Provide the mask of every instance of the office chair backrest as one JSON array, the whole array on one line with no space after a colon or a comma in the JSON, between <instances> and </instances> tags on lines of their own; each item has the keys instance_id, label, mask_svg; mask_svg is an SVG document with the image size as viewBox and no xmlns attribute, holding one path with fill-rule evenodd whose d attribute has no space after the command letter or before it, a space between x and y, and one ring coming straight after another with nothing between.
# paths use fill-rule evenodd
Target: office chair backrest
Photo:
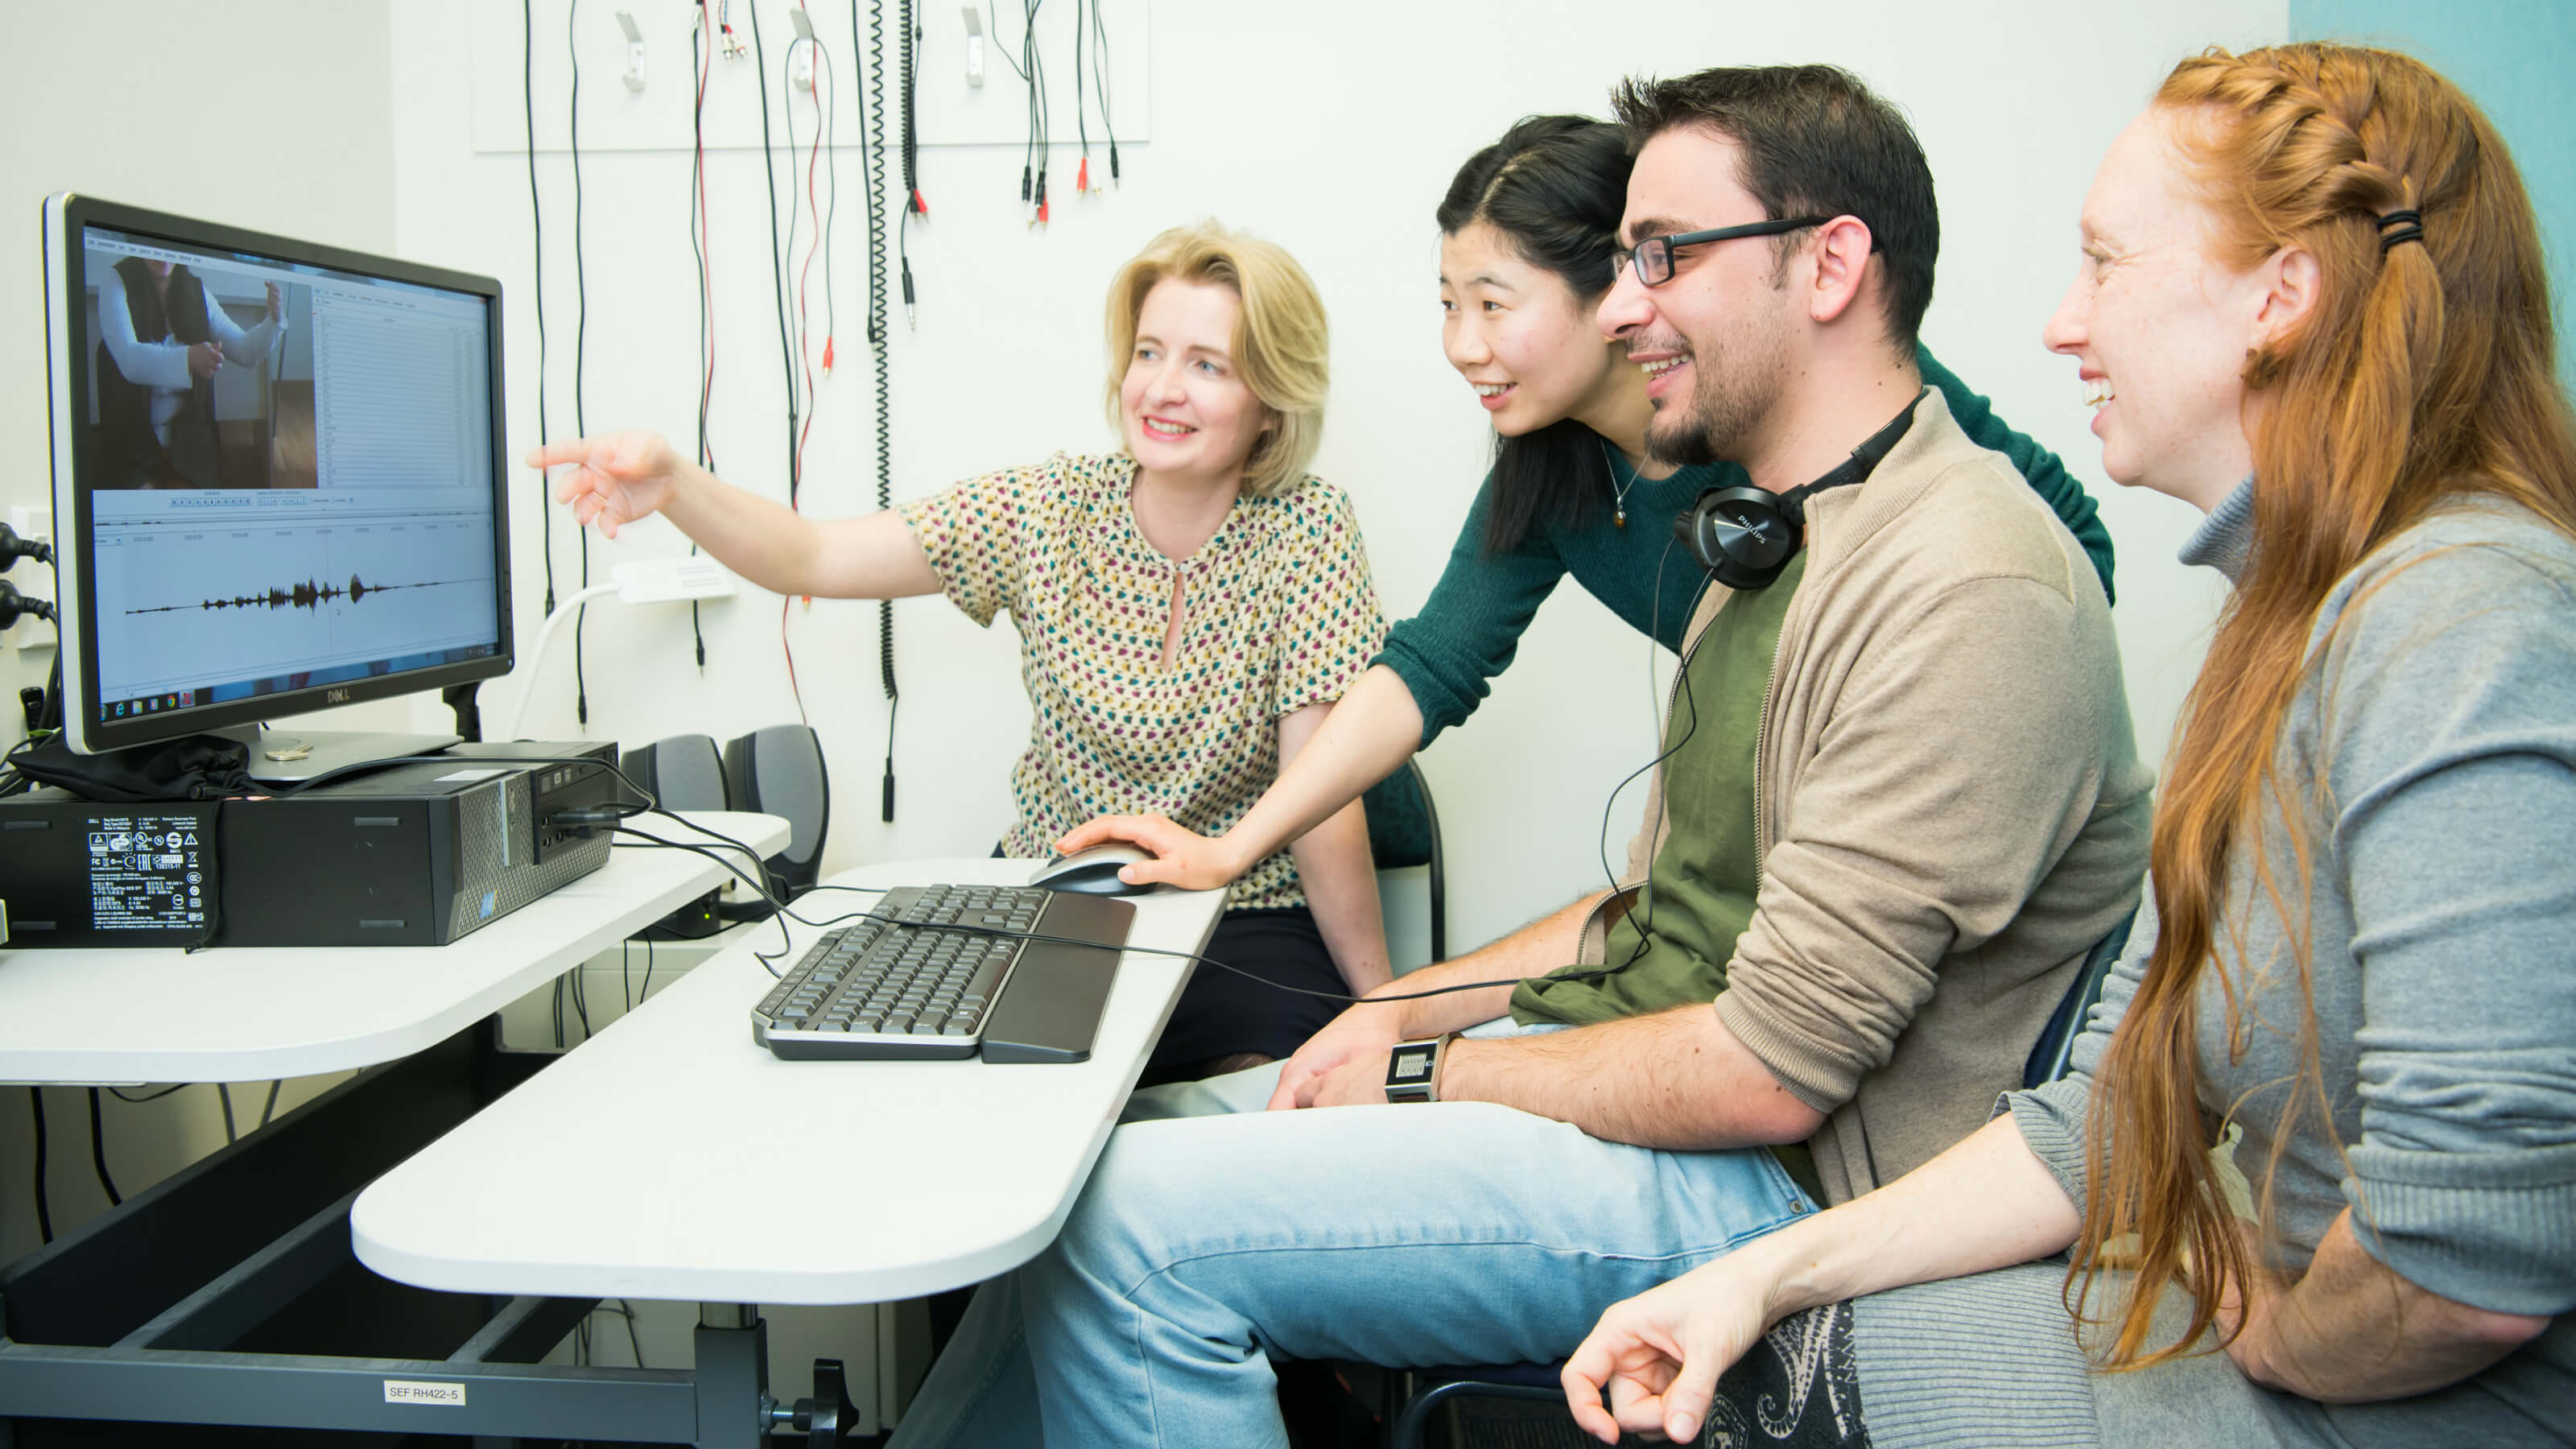
<instances>
[{"instance_id":1,"label":"office chair backrest","mask_svg":"<svg viewBox=\"0 0 2576 1449\"><path fill-rule=\"evenodd\" d=\"M779 816L790 823L790 841L766 863L790 895L808 889L816 882L829 819L828 783L818 737L811 728L800 724L765 727L728 742L723 751L725 783L734 809Z\"/></svg>"},{"instance_id":2,"label":"office chair backrest","mask_svg":"<svg viewBox=\"0 0 2576 1449\"><path fill-rule=\"evenodd\" d=\"M2084 1032L2092 1007L2100 1001L2110 974L2123 955L2135 918L2134 910L2094 945L2025 1062L2024 1089L2036 1088L2066 1075L2075 1043Z\"/></svg>"},{"instance_id":3,"label":"office chair backrest","mask_svg":"<svg viewBox=\"0 0 2576 1449\"><path fill-rule=\"evenodd\" d=\"M707 734L689 734L670 737L625 753L622 768L643 788L653 794L662 809L720 811L730 808L723 762L716 744Z\"/></svg>"},{"instance_id":4,"label":"office chair backrest","mask_svg":"<svg viewBox=\"0 0 2576 1449\"><path fill-rule=\"evenodd\" d=\"M1373 862L1380 871L1428 865L1430 960L1446 960L1444 855L1438 816L1427 781L1416 760L1408 759L1405 765L1368 790L1363 797Z\"/></svg>"}]
</instances>

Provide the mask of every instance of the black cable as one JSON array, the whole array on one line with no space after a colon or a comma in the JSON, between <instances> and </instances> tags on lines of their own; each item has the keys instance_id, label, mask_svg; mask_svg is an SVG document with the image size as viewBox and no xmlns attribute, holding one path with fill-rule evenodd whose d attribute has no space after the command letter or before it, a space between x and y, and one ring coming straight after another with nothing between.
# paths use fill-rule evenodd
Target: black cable
<instances>
[{"instance_id":1,"label":"black cable","mask_svg":"<svg viewBox=\"0 0 2576 1449\"><path fill-rule=\"evenodd\" d=\"M178 1083L163 1087L159 1090L140 1097L127 1096L121 1087L110 1087L106 1090L120 1101L137 1105L160 1100L185 1089L188 1083Z\"/></svg>"},{"instance_id":2,"label":"black cable","mask_svg":"<svg viewBox=\"0 0 2576 1449\"><path fill-rule=\"evenodd\" d=\"M101 1090L95 1086L87 1089L93 1164L100 1184L105 1192L111 1206L121 1206L123 1199L115 1187L109 1172L104 1148L101 1100Z\"/></svg>"},{"instance_id":3,"label":"black cable","mask_svg":"<svg viewBox=\"0 0 2576 1449\"><path fill-rule=\"evenodd\" d=\"M583 968L577 965L565 973L570 982L570 997L575 1015L581 1025L584 1042L588 1041L595 1034L588 1016Z\"/></svg>"},{"instance_id":4,"label":"black cable","mask_svg":"<svg viewBox=\"0 0 2576 1449\"><path fill-rule=\"evenodd\" d=\"M833 157L835 165L824 168L825 200L819 235L826 272L826 343L823 361L827 378L834 363L837 315L835 297L832 233L837 210L837 84L824 81L829 71L829 52L818 40L812 43L816 54L816 81L822 104L822 150Z\"/></svg>"},{"instance_id":5,"label":"black cable","mask_svg":"<svg viewBox=\"0 0 2576 1449\"><path fill-rule=\"evenodd\" d=\"M533 96L533 0L523 0L523 91L527 133L527 159L532 220L534 313L539 349L539 364L536 388L539 443L550 440L546 409L547 351L543 287L542 207L537 175ZM552 506L545 487L535 490L541 521L542 553L546 585L544 599L544 612L551 616L557 604L551 544Z\"/></svg>"},{"instance_id":6,"label":"black cable","mask_svg":"<svg viewBox=\"0 0 2576 1449\"><path fill-rule=\"evenodd\" d=\"M785 265L776 212L774 158L766 78L765 48L762 43L758 4L750 5L761 110L763 170L768 199L767 213L772 243L773 290L787 399L785 440L788 458L788 503L796 508L801 481L797 473L796 448L798 428L797 389L794 358L789 344Z\"/></svg>"},{"instance_id":7,"label":"black cable","mask_svg":"<svg viewBox=\"0 0 2576 1449\"><path fill-rule=\"evenodd\" d=\"M41 1243L50 1244L54 1238L51 1221L47 1182L48 1154L48 1132L41 1086L29 1087L33 1118L33 1185L37 1220Z\"/></svg>"},{"instance_id":8,"label":"black cable","mask_svg":"<svg viewBox=\"0 0 2576 1449\"><path fill-rule=\"evenodd\" d=\"M656 965L655 942L648 935L644 940L647 950L647 967L641 989L638 994L638 1004L649 998L650 988Z\"/></svg>"},{"instance_id":9,"label":"black cable","mask_svg":"<svg viewBox=\"0 0 2576 1449\"><path fill-rule=\"evenodd\" d=\"M1112 182L1119 179L1119 158L1112 117L1108 40L1100 0L1092 0L1090 8L1091 22L1094 89L1099 98L1099 105L1107 147Z\"/></svg>"},{"instance_id":10,"label":"black cable","mask_svg":"<svg viewBox=\"0 0 2576 1449\"><path fill-rule=\"evenodd\" d=\"M703 120L705 99L717 42L706 0L698 0L698 21L693 38L693 58L697 68L692 114L693 146L689 212L691 249L698 273L700 388L697 417L697 461L712 472L715 468L708 440L707 420L714 376L714 357L711 324L711 278L701 230L705 223L704 186L705 169ZM701 601L693 599L690 605L696 664L703 675L707 655L701 615ZM696 557L700 548L692 539L689 553Z\"/></svg>"},{"instance_id":11,"label":"black cable","mask_svg":"<svg viewBox=\"0 0 2576 1449\"><path fill-rule=\"evenodd\" d=\"M782 946L774 953L754 952L754 956L774 978L784 975L775 964L794 949L793 934L785 927L788 920L817 930L852 920L872 920L897 926L917 927L921 924L863 909L817 920L795 912L770 888L765 868L756 873L743 870L714 849L689 842L668 840L619 825L613 833L636 836L641 843L620 848L679 849L714 860L747 884L773 908L782 933ZM1186 960L1210 966L1291 994L1356 1004L1409 1001L1501 986L1517 986L1522 978L1468 982L1416 992L1367 997L1289 986L1201 954L1126 943L1120 950ZM958 923L940 923L935 929L1026 941L1050 942L1099 948L1099 941ZM758 862L762 859L748 845L692 821L670 816L685 827L718 840ZM1615 975L1624 967L1605 967L1584 972L1553 975L1549 980L1580 981ZM883 895L888 887L816 886L797 899L832 891Z\"/></svg>"},{"instance_id":12,"label":"black cable","mask_svg":"<svg viewBox=\"0 0 2576 1449\"><path fill-rule=\"evenodd\" d=\"M1620 890L1616 873L1609 863L1607 842L1612 812L1619 794L1641 775L1657 768L1693 738L1698 723L1695 698L1688 679L1690 656L1687 644L1676 669L1676 686L1690 715L1682 736L1648 762L1622 779L1613 789L1605 803L1603 818L1597 836L1597 848L1612 899ZM1649 880L1639 889L1646 911L1638 926L1638 939L1628 958L1613 969L1624 970L1642 957L1652 938L1652 924L1657 902L1651 885L1651 859ZM1655 613L1650 614L1649 649L1659 634L1660 578L1677 538L1668 541L1659 559L1655 583ZM1704 579L1694 598L1692 612L1696 614L1698 600L1706 591L1708 580ZM1546 979L1589 979L1581 977L1551 977ZM1664 722L1657 720L1659 730Z\"/></svg>"},{"instance_id":13,"label":"black cable","mask_svg":"<svg viewBox=\"0 0 2576 1449\"><path fill-rule=\"evenodd\" d=\"M586 283L582 237L582 189L578 129L579 70L575 20L579 0L567 0L567 35L571 77L569 91L569 150L573 187L573 231L572 248L576 277L576 340L573 402L576 435L587 436L584 402L584 369L586 350ZM576 685L576 715L579 726L587 727L587 708L584 642L587 602L577 607L573 636ZM581 588L590 586L590 529L578 529Z\"/></svg>"},{"instance_id":14,"label":"black cable","mask_svg":"<svg viewBox=\"0 0 2576 1449\"><path fill-rule=\"evenodd\" d=\"M881 194L884 151L884 69L883 0L872 0L869 31L870 71L868 89L859 90L866 205L868 298L866 329L874 381L876 505L881 512L891 507L890 372L886 279L886 223ZM895 819L894 737L899 703L891 600L877 603L881 685L888 705L885 753L881 786L881 820L889 824ZM858 33L857 0L851 0L854 45ZM907 267L905 289L909 302L910 286Z\"/></svg>"},{"instance_id":15,"label":"black cable","mask_svg":"<svg viewBox=\"0 0 2576 1449\"><path fill-rule=\"evenodd\" d=\"M915 325L915 288L908 260L908 234L914 215L927 216L917 177L918 145L916 119L916 46L920 36L913 17L912 0L898 0L901 110L900 146L901 176L904 189L903 208L896 235L902 297L907 313L907 326Z\"/></svg>"},{"instance_id":16,"label":"black cable","mask_svg":"<svg viewBox=\"0 0 2576 1449\"><path fill-rule=\"evenodd\" d=\"M30 558L40 564L51 565L56 560L51 546L42 540L20 538L9 525L0 522L0 572L6 572L18 558Z\"/></svg>"},{"instance_id":17,"label":"black cable","mask_svg":"<svg viewBox=\"0 0 2576 1449\"><path fill-rule=\"evenodd\" d=\"M223 1121L228 1144L235 1143L239 1140L228 1083L217 1083Z\"/></svg>"},{"instance_id":18,"label":"black cable","mask_svg":"<svg viewBox=\"0 0 2576 1449\"><path fill-rule=\"evenodd\" d=\"M780 79L781 115L791 169L790 204L783 253L790 271L788 285L789 347L797 365L791 374L790 412L801 418L808 417L811 388L803 367L806 354L806 338L799 280L794 271L794 246L804 196L793 170L799 147L794 127L793 84L794 52L805 41L792 38L784 55ZM801 449L806 423L800 421L796 442L796 458L790 477L801 476ZM818 115L817 138L821 135Z\"/></svg>"}]
</instances>

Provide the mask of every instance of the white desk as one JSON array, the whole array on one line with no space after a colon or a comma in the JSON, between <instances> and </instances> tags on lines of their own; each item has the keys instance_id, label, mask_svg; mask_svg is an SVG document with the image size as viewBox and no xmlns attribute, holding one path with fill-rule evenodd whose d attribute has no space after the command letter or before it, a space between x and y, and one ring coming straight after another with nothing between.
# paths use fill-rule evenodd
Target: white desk
<instances>
[{"instance_id":1,"label":"white desk","mask_svg":"<svg viewBox=\"0 0 2576 1449\"><path fill-rule=\"evenodd\" d=\"M0 1083L232 1082L309 1075L388 1062L436 1044L725 879L723 866L691 852L618 848L602 868L446 947L151 949L0 949ZM775 816L695 811L687 817L765 852L786 840L789 826ZM678 840L715 844L660 817L645 816L634 827Z\"/></svg>"},{"instance_id":2,"label":"white desk","mask_svg":"<svg viewBox=\"0 0 2576 1449\"><path fill-rule=\"evenodd\" d=\"M717 956L367 1188L349 1215L357 1257L379 1275L446 1291L783 1305L884 1302L970 1284L1025 1262L1054 1238L1186 980L1189 962L1126 952L1087 1063L997 1066L980 1062L781 1062L753 1041L748 1013L772 983L747 944ZM1214 929L1223 892L1138 895L1130 944L1196 952ZM884 865L836 876L834 884L1023 883L1029 862L966 858ZM798 908L813 918L866 907L873 897L819 893ZM797 927L798 950L816 933Z\"/></svg>"}]
</instances>

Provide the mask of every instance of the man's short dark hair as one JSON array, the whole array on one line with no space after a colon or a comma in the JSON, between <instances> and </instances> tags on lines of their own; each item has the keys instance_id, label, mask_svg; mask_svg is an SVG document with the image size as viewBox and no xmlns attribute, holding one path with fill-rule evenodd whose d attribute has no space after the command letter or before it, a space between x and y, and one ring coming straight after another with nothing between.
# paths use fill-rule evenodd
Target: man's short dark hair
<instances>
[{"instance_id":1,"label":"man's short dark hair","mask_svg":"<svg viewBox=\"0 0 2576 1449\"><path fill-rule=\"evenodd\" d=\"M1805 215L1852 215L1867 225L1886 271L1886 321L1890 340L1911 353L1932 295L1940 234L1934 186L1920 143L1903 116L1850 73L1832 65L1715 68L1671 80L1622 82L1613 95L1613 108L1635 151L1664 130L1695 127L1714 130L1736 143L1744 154L1739 182L1773 219ZM1805 232L1780 238L1783 257L1805 240Z\"/></svg>"}]
</instances>

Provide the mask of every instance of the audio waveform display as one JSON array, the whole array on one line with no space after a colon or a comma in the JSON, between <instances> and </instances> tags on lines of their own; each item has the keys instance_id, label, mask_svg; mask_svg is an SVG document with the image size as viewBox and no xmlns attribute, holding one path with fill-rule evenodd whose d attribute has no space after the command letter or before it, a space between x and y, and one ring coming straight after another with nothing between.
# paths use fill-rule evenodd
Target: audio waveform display
<instances>
[{"instance_id":1,"label":"audio waveform display","mask_svg":"<svg viewBox=\"0 0 2576 1449\"><path fill-rule=\"evenodd\" d=\"M396 584L368 583L354 572L343 585L308 580L285 586L273 586L256 593L177 604L125 610L130 615L265 607L272 610L283 608L317 609L323 603L345 598L353 604L370 595L402 590L431 588L484 582L480 580L451 580Z\"/></svg>"}]
</instances>

